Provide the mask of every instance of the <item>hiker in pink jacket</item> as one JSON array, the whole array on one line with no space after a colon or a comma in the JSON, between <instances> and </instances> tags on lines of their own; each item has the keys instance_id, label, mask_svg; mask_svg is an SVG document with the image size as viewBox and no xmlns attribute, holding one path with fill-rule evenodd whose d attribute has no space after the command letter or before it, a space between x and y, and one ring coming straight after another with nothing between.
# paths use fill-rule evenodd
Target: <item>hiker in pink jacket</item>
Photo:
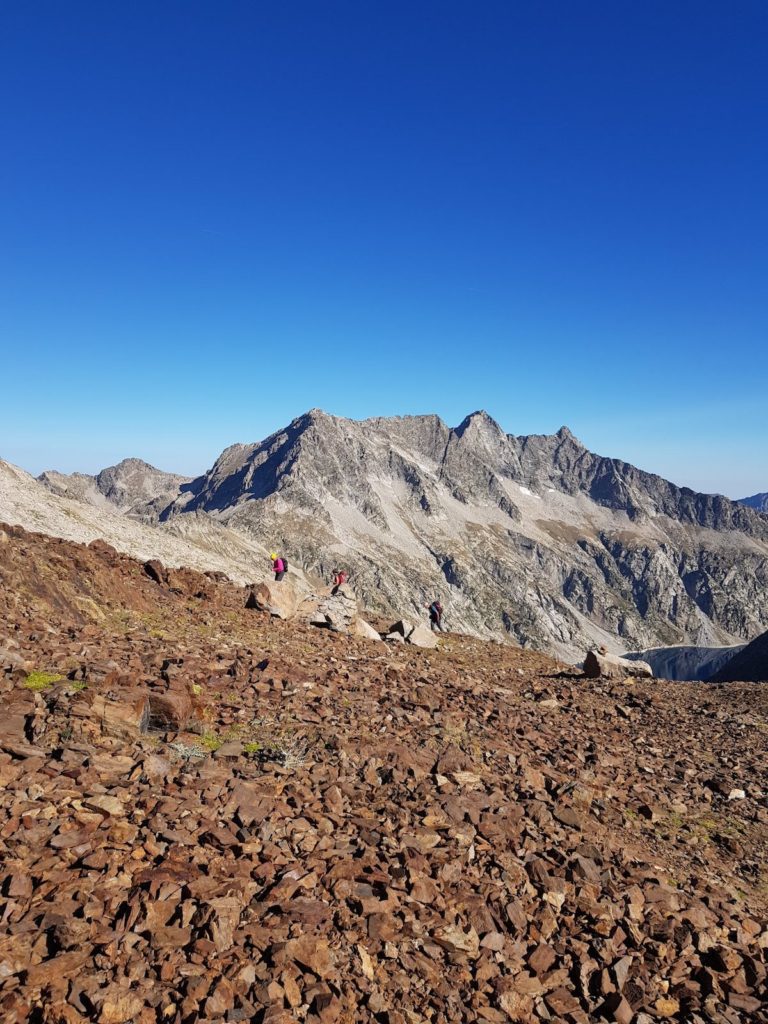
<instances>
[{"instance_id":1,"label":"hiker in pink jacket","mask_svg":"<svg viewBox=\"0 0 768 1024\"><path fill-rule=\"evenodd\" d=\"M275 553L271 553L270 556L272 563L272 570L275 574L275 582L278 582L282 580L287 570L287 562Z\"/></svg>"}]
</instances>

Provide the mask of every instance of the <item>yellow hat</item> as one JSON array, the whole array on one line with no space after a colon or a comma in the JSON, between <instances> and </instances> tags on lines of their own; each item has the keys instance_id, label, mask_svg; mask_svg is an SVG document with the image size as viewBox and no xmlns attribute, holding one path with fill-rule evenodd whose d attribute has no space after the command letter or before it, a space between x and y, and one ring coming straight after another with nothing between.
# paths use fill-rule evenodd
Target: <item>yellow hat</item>
<instances>
[{"instance_id":1,"label":"yellow hat","mask_svg":"<svg viewBox=\"0 0 768 1024\"><path fill-rule=\"evenodd\" d=\"M277 559L278 556L277 553L270 553L270 558L273 560Z\"/></svg>"}]
</instances>

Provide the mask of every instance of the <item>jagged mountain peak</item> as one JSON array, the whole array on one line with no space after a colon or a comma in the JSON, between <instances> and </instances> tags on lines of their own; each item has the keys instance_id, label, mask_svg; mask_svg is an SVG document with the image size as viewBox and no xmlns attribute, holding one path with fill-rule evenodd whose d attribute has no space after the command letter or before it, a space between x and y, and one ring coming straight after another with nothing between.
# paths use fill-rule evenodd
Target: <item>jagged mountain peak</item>
<instances>
[{"instance_id":1,"label":"jagged mountain peak","mask_svg":"<svg viewBox=\"0 0 768 1024\"><path fill-rule=\"evenodd\" d=\"M504 433L498 422L484 410L476 410L465 417L463 421L455 429L455 433L461 435L472 427L480 429L488 429L500 433Z\"/></svg>"},{"instance_id":2,"label":"jagged mountain peak","mask_svg":"<svg viewBox=\"0 0 768 1024\"><path fill-rule=\"evenodd\" d=\"M584 445L579 438L574 435L567 425L562 425L555 435L561 442L569 442L578 447L586 450Z\"/></svg>"},{"instance_id":3,"label":"jagged mountain peak","mask_svg":"<svg viewBox=\"0 0 768 1024\"><path fill-rule=\"evenodd\" d=\"M153 465L138 457L126 457L110 467L106 467L100 472L115 471L128 471L145 470L155 472L164 472Z\"/></svg>"}]
</instances>

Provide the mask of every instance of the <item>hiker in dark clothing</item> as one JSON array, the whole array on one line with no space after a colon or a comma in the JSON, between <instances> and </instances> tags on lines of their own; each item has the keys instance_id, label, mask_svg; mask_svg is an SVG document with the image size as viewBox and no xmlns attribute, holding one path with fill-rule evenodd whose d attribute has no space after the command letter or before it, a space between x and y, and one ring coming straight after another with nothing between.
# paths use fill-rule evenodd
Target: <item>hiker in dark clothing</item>
<instances>
[{"instance_id":1,"label":"hiker in dark clothing","mask_svg":"<svg viewBox=\"0 0 768 1024\"><path fill-rule=\"evenodd\" d=\"M428 607L431 628L433 632L443 632L445 631L442 625L442 619L443 609L441 603L435 599Z\"/></svg>"},{"instance_id":2,"label":"hiker in dark clothing","mask_svg":"<svg viewBox=\"0 0 768 1024\"><path fill-rule=\"evenodd\" d=\"M275 582L278 582L282 580L287 570L287 561L275 553L271 553L270 556L272 563L272 570L275 574Z\"/></svg>"},{"instance_id":3,"label":"hiker in dark clothing","mask_svg":"<svg viewBox=\"0 0 768 1024\"><path fill-rule=\"evenodd\" d=\"M335 569L334 572L333 583L331 593L332 596L336 595L340 587L346 583L348 576L347 571Z\"/></svg>"}]
</instances>

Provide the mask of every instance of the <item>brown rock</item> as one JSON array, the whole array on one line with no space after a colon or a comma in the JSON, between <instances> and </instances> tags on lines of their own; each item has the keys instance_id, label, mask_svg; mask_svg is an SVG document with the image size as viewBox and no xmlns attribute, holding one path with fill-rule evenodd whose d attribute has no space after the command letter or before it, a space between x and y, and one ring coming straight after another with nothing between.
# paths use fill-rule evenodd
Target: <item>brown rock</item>
<instances>
[{"instance_id":1,"label":"brown rock","mask_svg":"<svg viewBox=\"0 0 768 1024\"><path fill-rule=\"evenodd\" d=\"M188 725L192 712L192 701L188 691L181 689L163 691L152 690L149 694L149 727L163 730L184 731Z\"/></svg>"}]
</instances>

